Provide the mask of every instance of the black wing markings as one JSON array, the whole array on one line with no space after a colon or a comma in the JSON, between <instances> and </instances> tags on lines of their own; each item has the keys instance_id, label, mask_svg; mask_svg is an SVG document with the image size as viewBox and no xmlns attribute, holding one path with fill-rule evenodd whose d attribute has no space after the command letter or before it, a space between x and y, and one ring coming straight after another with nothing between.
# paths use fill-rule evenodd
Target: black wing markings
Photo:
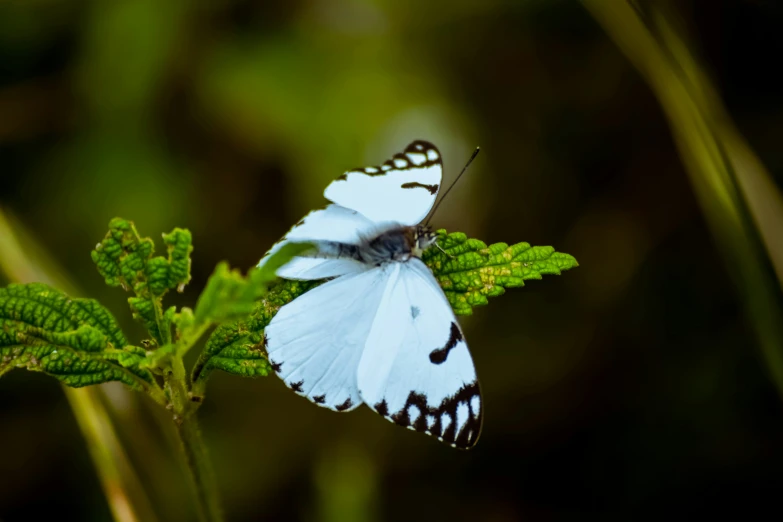
<instances>
[{"instance_id":1,"label":"black wing markings","mask_svg":"<svg viewBox=\"0 0 783 522\"><path fill-rule=\"evenodd\" d=\"M404 427L429 434L459 449L467 449L475 445L478 440L481 431L483 416L479 385L477 380L461 387L454 395L447 397L436 407L429 407L426 395L412 390L403 406L397 413L389 414L388 405L385 399L373 406L375 411L392 422ZM457 411L461 405L467 409L467 418L462 427L458 431L457 420ZM444 425L444 417L448 419L448 424Z\"/></svg>"},{"instance_id":2,"label":"black wing markings","mask_svg":"<svg viewBox=\"0 0 783 522\"><path fill-rule=\"evenodd\" d=\"M457 344L463 340L462 334L457 324L452 320L449 337L444 347L433 350L429 355L429 358L432 363L438 365L445 362L451 350L457 346Z\"/></svg>"},{"instance_id":3,"label":"black wing markings","mask_svg":"<svg viewBox=\"0 0 783 522\"><path fill-rule=\"evenodd\" d=\"M406 189L423 188L430 192L430 194L435 195L439 189L439 185L436 184L434 185L423 184L418 182L406 182L401 185L401 188Z\"/></svg>"},{"instance_id":4,"label":"black wing markings","mask_svg":"<svg viewBox=\"0 0 783 522\"><path fill-rule=\"evenodd\" d=\"M336 406L335 408L336 410L341 412L347 410L352 407L353 403L350 397L349 397L341 404Z\"/></svg>"},{"instance_id":5,"label":"black wing markings","mask_svg":"<svg viewBox=\"0 0 783 522\"><path fill-rule=\"evenodd\" d=\"M337 180L347 180L347 176L352 173L359 173L371 176L382 176L392 172L396 172L430 167L441 163L441 156L437 148L432 143L422 140L416 140L408 145L402 153L397 153L381 165L375 166L351 169L338 177ZM433 195L438 189L438 185L419 185L429 190ZM402 187L405 188L414 188L412 187Z\"/></svg>"},{"instance_id":6,"label":"black wing markings","mask_svg":"<svg viewBox=\"0 0 783 522\"><path fill-rule=\"evenodd\" d=\"M326 395L324 394L310 397L303 391L304 379L296 382L288 382L286 383L293 391L302 396L304 396L316 404L321 405L325 405L326 399ZM351 408L354 405L352 400L349 396L344 402L338 405L334 406L333 409L339 412L345 411ZM333 407L329 406L330 410Z\"/></svg>"}]
</instances>

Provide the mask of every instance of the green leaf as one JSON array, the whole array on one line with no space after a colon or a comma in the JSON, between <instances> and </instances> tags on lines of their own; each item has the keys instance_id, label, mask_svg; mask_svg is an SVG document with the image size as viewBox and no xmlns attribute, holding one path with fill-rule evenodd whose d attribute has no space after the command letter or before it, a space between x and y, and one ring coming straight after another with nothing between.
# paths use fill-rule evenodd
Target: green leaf
<instances>
[{"instance_id":1,"label":"green leaf","mask_svg":"<svg viewBox=\"0 0 783 522\"><path fill-rule=\"evenodd\" d=\"M269 323L279 307L320 283L314 282L281 280L271 287L263 299L255 303L252 314L244 319L219 326L211 335L194 369L192 378L194 395L202 395L208 377L215 368L237 375L248 377L266 376L270 371L270 366L263 350L263 330Z\"/></svg>"},{"instance_id":2,"label":"green leaf","mask_svg":"<svg viewBox=\"0 0 783 522\"><path fill-rule=\"evenodd\" d=\"M166 344L170 338L171 323L175 311L171 309L164 314L162 310L162 298L169 290L176 289L181 292L190 279L190 254L192 250L192 239L189 230L175 228L170 234L163 234L163 239L167 249L167 256L153 257L154 245L151 239L140 237L133 223L121 218L114 218L109 225L109 232L91 253L91 257L108 285L121 287L127 291L133 291L135 296L128 299L134 317L144 325L159 345Z\"/></svg>"},{"instance_id":3,"label":"green leaf","mask_svg":"<svg viewBox=\"0 0 783 522\"><path fill-rule=\"evenodd\" d=\"M264 306L259 304L259 300L267 291L268 284L276 279L275 272L293 257L312 248L310 243L286 244L266 260L262 268L252 268L244 278L237 270L230 270L227 264L220 263L209 280L197 303L191 330L198 331L211 324L221 325L211 334L194 368L192 379L195 386L203 392L205 381L215 368L238 375L250 377L267 375L269 366L262 349L262 332L272 315L260 312ZM277 284L278 292L285 286L290 293L296 285L290 286ZM191 332L183 331L182 336L188 336Z\"/></svg>"},{"instance_id":4,"label":"green leaf","mask_svg":"<svg viewBox=\"0 0 783 522\"><path fill-rule=\"evenodd\" d=\"M446 253L436 248L431 248L424 252L423 259L438 280L454 310L457 315L471 315L473 306L486 305L489 297L502 295L507 288L524 286L524 280L541 279L543 275L559 275L564 271L578 266L576 259L568 254L557 252L551 246L533 247L526 243L518 243L510 246L505 243L498 243L488 246L484 242L474 239L470 239L463 233L448 233L444 230L438 230L438 244Z\"/></svg>"},{"instance_id":5,"label":"green leaf","mask_svg":"<svg viewBox=\"0 0 783 522\"><path fill-rule=\"evenodd\" d=\"M145 353L143 349L129 345L111 314L95 300L72 298L42 283L12 284L5 288L0 288L0 376L16 367L50 374L69 386L78 387L112 381L120 381L134 388L151 390L155 385L151 374L136 365Z\"/></svg>"},{"instance_id":6,"label":"green leaf","mask_svg":"<svg viewBox=\"0 0 783 522\"><path fill-rule=\"evenodd\" d=\"M289 262L292 258L314 248L313 243L303 242L286 243L266 259L262 267L258 269L258 281L267 284L277 279L276 272L280 268Z\"/></svg>"},{"instance_id":7,"label":"green leaf","mask_svg":"<svg viewBox=\"0 0 783 522\"><path fill-rule=\"evenodd\" d=\"M204 383L213 369L219 369L237 375L248 377L266 376L270 370L270 365L263 351L263 334L248 327L246 321L225 324L217 327L208 340L201 358L194 369L194 394L203 389Z\"/></svg>"},{"instance_id":8,"label":"green leaf","mask_svg":"<svg viewBox=\"0 0 783 522\"><path fill-rule=\"evenodd\" d=\"M230 270L227 263L219 263L208 282L206 287L199 298L195 311L195 325L208 322L217 324L226 321L237 320L250 314L257 300L266 292L267 284L276 278L275 271L289 261L293 257L311 248L311 244L286 244L268 259L262 268L254 268L249 271L247 277L242 276L238 270Z\"/></svg>"},{"instance_id":9,"label":"green leaf","mask_svg":"<svg viewBox=\"0 0 783 522\"><path fill-rule=\"evenodd\" d=\"M205 323L215 323L248 315L252 310L253 303L263 290L264 286L255 284L255 275L259 270L252 269L246 278L237 269L231 270L226 262L220 262L210 277L197 302L194 313L194 325Z\"/></svg>"},{"instance_id":10,"label":"green leaf","mask_svg":"<svg viewBox=\"0 0 783 522\"><path fill-rule=\"evenodd\" d=\"M176 326L178 332L189 331L195 324L195 317L192 309L188 307L184 307L178 312L173 315L172 323Z\"/></svg>"}]
</instances>

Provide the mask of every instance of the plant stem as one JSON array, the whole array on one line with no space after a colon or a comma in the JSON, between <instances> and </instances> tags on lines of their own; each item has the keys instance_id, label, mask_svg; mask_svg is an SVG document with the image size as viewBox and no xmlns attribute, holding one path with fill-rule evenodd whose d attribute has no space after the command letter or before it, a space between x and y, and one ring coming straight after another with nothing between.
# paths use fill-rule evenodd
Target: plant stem
<instances>
[{"instance_id":1,"label":"plant stem","mask_svg":"<svg viewBox=\"0 0 783 522\"><path fill-rule=\"evenodd\" d=\"M197 503L199 518L204 522L221 522L223 518L217 494L217 485L208 455L197 422L195 415L188 415L177 422L177 431L192 479Z\"/></svg>"},{"instance_id":2,"label":"plant stem","mask_svg":"<svg viewBox=\"0 0 783 522\"><path fill-rule=\"evenodd\" d=\"M196 413L197 405L191 402L188 394L185 369L181 356L175 355L171 361L171 373L166 376L166 383L169 391L177 432L193 486L199 519L203 522L219 522L223 520L217 492L217 485L207 451L197 423Z\"/></svg>"}]
</instances>

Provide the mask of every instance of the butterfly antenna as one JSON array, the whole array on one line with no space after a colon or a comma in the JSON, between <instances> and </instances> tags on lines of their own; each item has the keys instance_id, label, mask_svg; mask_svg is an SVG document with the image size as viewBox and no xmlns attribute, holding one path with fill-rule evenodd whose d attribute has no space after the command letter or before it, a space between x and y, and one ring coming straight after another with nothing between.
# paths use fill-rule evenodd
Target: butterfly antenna
<instances>
[{"instance_id":1,"label":"butterfly antenna","mask_svg":"<svg viewBox=\"0 0 783 522\"><path fill-rule=\"evenodd\" d=\"M431 219L434 215L440 205L462 176L467 170L470 165L478 154L481 148L477 147L465 165L460 173L457 177L452 183L440 199L435 205L429 217L425 223L425 226L428 225Z\"/></svg>"}]
</instances>

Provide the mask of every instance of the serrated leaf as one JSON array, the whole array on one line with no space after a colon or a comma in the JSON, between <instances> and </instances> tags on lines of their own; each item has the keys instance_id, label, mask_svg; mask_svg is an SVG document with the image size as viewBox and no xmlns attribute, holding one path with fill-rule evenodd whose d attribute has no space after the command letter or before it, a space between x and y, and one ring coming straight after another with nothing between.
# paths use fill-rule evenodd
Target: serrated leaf
<instances>
[{"instance_id":1,"label":"serrated leaf","mask_svg":"<svg viewBox=\"0 0 783 522\"><path fill-rule=\"evenodd\" d=\"M153 257L154 245L151 239L140 237L133 222L115 217L109 224L109 231L105 237L92 252L91 256L98 270L109 286L120 286L126 290L132 290L136 296L128 299L134 318L141 322L159 344L164 344L169 339L173 310L162 311L162 297L170 290L176 289L181 292L190 279L190 254L192 250L192 239L189 230L175 228L170 234L163 234L163 239L167 249L167 256Z\"/></svg>"},{"instance_id":2,"label":"serrated leaf","mask_svg":"<svg viewBox=\"0 0 783 522\"><path fill-rule=\"evenodd\" d=\"M247 377L262 376L268 374L269 366L261 347L262 332L267 323L259 318L260 309L259 300L267 291L268 284L276 278L275 271L295 256L313 247L309 243L285 244L267 260L262 268L252 268L244 278L238 271L229 269L226 263L219 264L201 295L195 309L193 329L201 328L206 324L221 324L211 335L194 368L192 379L196 387L203 390L204 383L213 369L220 369L227 372ZM286 287L289 293L294 287ZM278 283L279 291L284 291Z\"/></svg>"},{"instance_id":3,"label":"serrated leaf","mask_svg":"<svg viewBox=\"0 0 783 522\"><path fill-rule=\"evenodd\" d=\"M145 389L154 382L151 375L134 364L145 353L140 348L129 346L112 315L95 300L71 298L49 286L41 283L25 284L13 284L0 289L0 376L14 368L23 368L50 374L69 386L78 387L110 381L120 381L137 389Z\"/></svg>"},{"instance_id":4,"label":"serrated leaf","mask_svg":"<svg viewBox=\"0 0 783 522\"><path fill-rule=\"evenodd\" d=\"M230 323L218 326L209 338L193 374L194 394L202 394L206 380L214 369L219 369L239 376L250 377L267 376L271 368L263 350L263 335L257 331L251 331L248 327L246 321Z\"/></svg>"},{"instance_id":5,"label":"serrated leaf","mask_svg":"<svg viewBox=\"0 0 783 522\"><path fill-rule=\"evenodd\" d=\"M193 372L194 394L202 394L207 378L215 368L237 375L248 377L266 376L271 370L263 348L263 331L279 308L281 306L318 284L317 282L282 280L272 286L264 297L254 304L253 312L248 318L219 326L210 336Z\"/></svg>"},{"instance_id":6,"label":"serrated leaf","mask_svg":"<svg viewBox=\"0 0 783 522\"><path fill-rule=\"evenodd\" d=\"M132 222L121 218L113 218L109 224L109 232L90 255L109 286L121 286L126 289L131 289L141 297L161 297L169 290L183 287L190 279L190 254L192 250L192 239L189 230L175 228L170 234L163 234L164 243L167 247L168 257L154 257L154 242L149 238L141 238Z\"/></svg>"},{"instance_id":7,"label":"serrated leaf","mask_svg":"<svg viewBox=\"0 0 783 522\"><path fill-rule=\"evenodd\" d=\"M438 244L445 252L433 247L424 252L422 259L432 271L444 291L456 314L461 315L470 315L474 306L484 305L488 303L488 298L501 295L509 288L524 286L524 281L532 279L541 279L543 275L559 275L563 271L579 266L576 260L572 255L557 252L551 246L533 247L527 243L518 243L510 246L505 243L498 243L488 246L482 241L467 238L463 233L448 233L444 230L438 230Z\"/></svg>"}]
</instances>

